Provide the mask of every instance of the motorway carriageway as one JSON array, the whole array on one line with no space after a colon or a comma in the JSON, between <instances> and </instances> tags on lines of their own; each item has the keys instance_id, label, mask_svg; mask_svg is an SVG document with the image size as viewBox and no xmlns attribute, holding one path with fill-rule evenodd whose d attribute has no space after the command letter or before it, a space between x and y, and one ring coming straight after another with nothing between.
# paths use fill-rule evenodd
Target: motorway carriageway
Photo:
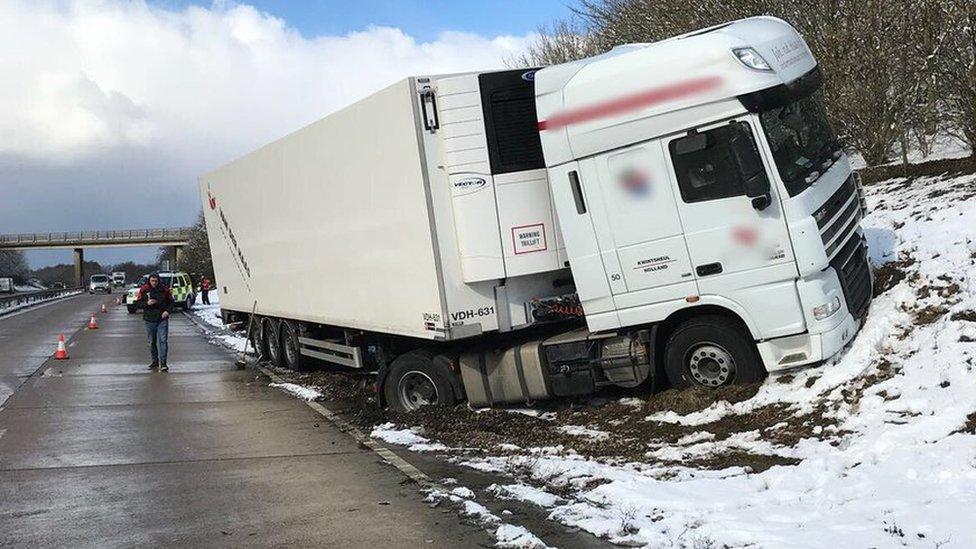
<instances>
[{"instance_id":1,"label":"motorway carriageway","mask_svg":"<svg viewBox=\"0 0 976 549\"><path fill-rule=\"evenodd\" d=\"M492 544L483 528L462 522L455 513L427 505L416 485L298 400L268 386L268 379L254 369L236 370L231 352L211 344L183 314L174 314L170 324L170 373L149 372L142 318L114 305L114 296L83 295L21 311L0 320L0 546L170 546L473 547ZM52 357L59 333L66 335L70 360L56 362ZM105 302L109 312L96 314L99 330L85 330L88 317Z\"/></svg>"}]
</instances>

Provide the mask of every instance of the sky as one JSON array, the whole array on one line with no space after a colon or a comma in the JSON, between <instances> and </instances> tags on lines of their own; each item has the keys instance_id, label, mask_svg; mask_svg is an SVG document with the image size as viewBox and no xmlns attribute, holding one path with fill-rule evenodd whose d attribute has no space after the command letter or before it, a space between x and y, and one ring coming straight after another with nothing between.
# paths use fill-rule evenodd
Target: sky
<instances>
[{"instance_id":1,"label":"sky","mask_svg":"<svg viewBox=\"0 0 976 549\"><path fill-rule=\"evenodd\" d=\"M167 227L192 224L200 208L196 177L408 75L499 68L533 41L536 29L570 13L569 0L431 1L414 0L195 2L180 0L133 1L5 0L0 3L0 141L0 233ZM152 260L154 248L86 250L86 258L106 263ZM34 251L27 254L32 267L71 262L70 251Z\"/></svg>"}]
</instances>

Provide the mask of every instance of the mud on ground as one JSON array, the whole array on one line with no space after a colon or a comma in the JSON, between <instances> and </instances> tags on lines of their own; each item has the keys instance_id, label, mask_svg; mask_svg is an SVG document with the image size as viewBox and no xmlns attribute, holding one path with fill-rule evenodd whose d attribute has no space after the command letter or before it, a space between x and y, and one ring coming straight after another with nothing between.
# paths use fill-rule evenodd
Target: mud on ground
<instances>
[{"instance_id":1,"label":"mud on ground","mask_svg":"<svg viewBox=\"0 0 976 549\"><path fill-rule=\"evenodd\" d=\"M670 411L683 415L703 410L718 402L737 403L755 396L759 385L707 389L669 390L655 395L614 400L591 399L585 402L549 402L530 411L516 408L471 409L462 404L448 413L433 407L405 413L375 410L360 417L365 428L384 422L418 428L424 436L464 452L484 455L517 454L533 448L552 448L602 460L668 465L679 461L653 457L648 452L673 445L692 434L710 442L720 442L738 434L754 433L763 440L779 446L790 447L803 438L823 438L831 431L824 428L834 423L820 409L808 414L797 415L786 406L778 404L763 406L744 414L728 414L714 421L692 426L648 419L651 414ZM683 457L680 462L683 466L716 469L738 466L759 472L775 465L796 464L798 460L777 455L752 453L733 448L726 452L713 452L701 457Z\"/></svg>"},{"instance_id":2,"label":"mud on ground","mask_svg":"<svg viewBox=\"0 0 976 549\"><path fill-rule=\"evenodd\" d=\"M354 422L365 431L386 422L417 428L426 437L449 446L453 452L481 455L500 455L520 453L533 448L553 448L603 460L669 465L675 461L650 457L648 451L672 445L691 434L717 443L737 434L755 432L762 440L786 447L795 445L801 438L824 437L831 422L821 410L799 416L782 404L764 405L745 414L728 414L712 422L691 426L646 419L649 415L669 411L684 415L703 410L718 402L733 404L753 398L760 385L732 386L717 389L695 388L680 391L671 389L654 395L640 394L640 389L623 393L640 395L619 398L621 391L585 400L553 400L526 407L498 407L490 409L473 409L464 404L454 407L449 414L440 408L425 408L404 414L378 408L371 386L371 378L332 371L295 372L276 368L277 374L291 382L314 388L323 394L319 401L328 402L330 408L354 412ZM716 469L739 466L760 472L772 466L797 463L796 459L732 449L698 458L681 459L683 466Z\"/></svg>"}]
</instances>

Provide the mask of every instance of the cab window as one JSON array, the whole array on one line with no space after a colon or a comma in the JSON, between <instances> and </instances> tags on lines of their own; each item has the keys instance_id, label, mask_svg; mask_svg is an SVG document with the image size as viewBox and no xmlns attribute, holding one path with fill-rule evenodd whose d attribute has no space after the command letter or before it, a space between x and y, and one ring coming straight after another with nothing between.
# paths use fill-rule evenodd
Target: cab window
<instances>
[{"instance_id":1,"label":"cab window","mask_svg":"<svg viewBox=\"0 0 976 549\"><path fill-rule=\"evenodd\" d=\"M670 153L682 199L687 203L699 202L745 195L745 176L741 173L740 164L733 153L732 140L738 138L746 138L752 143L755 156L754 161L761 165L754 139L747 123L743 122L734 122L729 124L700 132L694 132L684 137L672 140L669 145Z\"/></svg>"}]
</instances>

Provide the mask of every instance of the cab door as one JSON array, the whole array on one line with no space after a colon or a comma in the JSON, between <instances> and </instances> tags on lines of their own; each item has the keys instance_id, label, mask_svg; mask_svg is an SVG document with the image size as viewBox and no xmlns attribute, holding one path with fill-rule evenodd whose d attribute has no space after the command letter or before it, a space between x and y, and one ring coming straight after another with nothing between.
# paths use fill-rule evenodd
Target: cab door
<instances>
[{"instance_id":1,"label":"cab door","mask_svg":"<svg viewBox=\"0 0 976 549\"><path fill-rule=\"evenodd\" d=\"M594 228L591 209L593 201L599 194L596 178L586 178L588 165L584 162L570 162L549 169L548 176L561 234L566 247L567 256L578 295L592 330L608 329L620 326L610 284L615 275L619 279L619 272L613 271L608 274Z\"/></svg>"},{"instance_id":2,"label":"cab door","mask_svg":"<svg viewBox=\"0 0 976 549\"><path fill-rule=\"evenodd\" d=\"M590 160L599 191L593 200L593 224L610 278L611 287L619 310L682 299L698 293L667 167L660 140L652 140L595 156ZM622 323L639 322L639 312L621 313Z\"/></svg>"},{"instance_id":3,"label":"cab door","mask_svg":"<svg viewBox=\"0 0 976 549\"><path fill-rule=\"evenodd\" d=\"M750 117L741 118L701 127L672 136L665 141L666 154L680 218L684 230L692 267L701 295L718 296L738 303L766 338L795 333L805 328L795 284L797 274L791 242L777 190L772 184L756 146L755 128ZM747 196L747 187L765 187L765 196Z\"/></svg>"}]
</instances>

